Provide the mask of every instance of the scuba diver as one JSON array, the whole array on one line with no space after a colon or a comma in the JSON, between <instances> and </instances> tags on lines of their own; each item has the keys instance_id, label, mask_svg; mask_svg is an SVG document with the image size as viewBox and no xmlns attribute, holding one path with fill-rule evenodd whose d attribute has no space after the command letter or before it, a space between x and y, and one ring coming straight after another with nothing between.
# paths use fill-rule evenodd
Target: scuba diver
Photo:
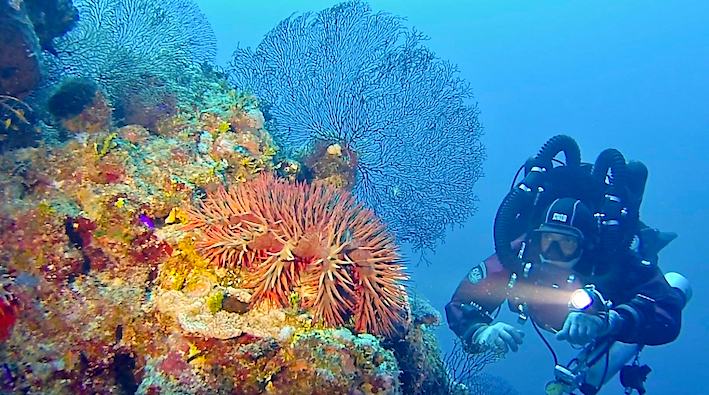
<instances>
[{"instance_id":1,"label":"scuba diver","mask_svg":"<svg viewBox=\"0 0 709 395\"><path fill-rule=\"evenodd\" d=\"M449 326L472 353L496 348L502 352L519 350L524 333L511 324L495 320L504 300L522 323L530 321L554 357L554 380L547 384L546 394L596 394L609 379L619 372L627 394L635 390L644 394L643 383L651 368L638 363L637 355L643 347L671 343L680 333L682 309L692 295L686 278L677 273L663 274L658 265L658 252L678 235L649 228L639 220L639 211L648 171L641 162L628 161L615 149L604 150L593 164L580 162L580 149L571 137L560 135L549 139L536 156L524 163L524 179L513 186L498 209L494 226L495 253L471 269L459 285L445 309ZM538 328L554 333L556 339L581 347L581 352L567 365L560 364L554 350ZM566 162L561 162L555 157L563 152Z\"/></svg>"}]
</instances>

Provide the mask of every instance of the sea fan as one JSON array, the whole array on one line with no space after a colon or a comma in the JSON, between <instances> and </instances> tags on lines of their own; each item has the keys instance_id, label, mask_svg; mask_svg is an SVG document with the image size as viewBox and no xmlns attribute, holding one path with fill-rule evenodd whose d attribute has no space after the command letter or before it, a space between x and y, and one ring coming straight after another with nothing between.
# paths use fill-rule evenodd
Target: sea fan
<instances>
[{"instance_id":1,"label":"sea fan","mask_svg":"<svg viewBox=\"0 0 709 395\"><path fill-rule=\"evenodd\" d=\"M190 84L189 77L199 64L213 62L216 55L216 37L204 14L194 0L73 0L80 15L76 27L63 36L56 39L56 56L46 58L53 79L70 76L94 80L114 105L121 104L128 105L125 100L139 100L149 103L166 99L167 93L178 93L180 97L193 97L190 93L194 86Z\"/></svg>"},{"instance_id":2,"label":"sea fan","mask_svg":"<svg viewBox=\"0 0 709 395\"><path fill-rule=\"evenodd\" d=\"M258 97L270 122L269 129L284 148L299 151L317 151L319 146L337 144L347 156L352 168L346 175L355 195L381 218L400 243L410 242L415 249L434 249L449 225L462 224L475 212L476 200L473 187L482 174L482 165L485 154L481 139L482 130L472 92L454 65L440 59L424 45L426 38L419 32L405 27L402 18L384 12L373 12L367 2L347 1L316 13L295 14L283 20L267 34L256 48L237 48L230 66L230 77L238 89L251 92Z\"/></svg>"},{"instance_id":3,"label":"sea fan","mask_svg":"<svg viewBox=\"0 0 709 395\"><path fill-rule=\"evenodd\" d=\"M407 278L394 241L381 221L347 192L322 184L293 183L264 173L253 180L228 189L221 188L209 195L199 206L188 210L190 220L185 230L199 230L202 236L195 246L203 256L221 267L242 268L246 285L254 290L252 302L270 301L278 306L288 306L295 292L304 307L310 309L315 319L330 326L342 326L352 319L356 330L390 336L404 323L407 307L406 293L403 283Z\"/></svg>"}]
</instances>

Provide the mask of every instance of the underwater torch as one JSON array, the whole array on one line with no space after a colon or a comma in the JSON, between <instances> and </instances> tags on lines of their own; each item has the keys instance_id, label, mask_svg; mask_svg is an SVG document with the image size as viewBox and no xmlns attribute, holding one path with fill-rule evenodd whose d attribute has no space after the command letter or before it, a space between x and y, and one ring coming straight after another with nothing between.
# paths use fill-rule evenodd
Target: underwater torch
<instances>
[{"instance_id":1,"label":"underwater torch","mask_svg":"<svg viewBox=\"0 0 709 395\"><path fill-rule=\"evenodd\" d=\"M602 295L593 284L588 284L582 288L575 290L571 295L568 304L569 308L573 311L583 312L589 314L598 314L602 312L607 312L612 305L610 301L605 300Z\"/></svg>"}]
</instances>

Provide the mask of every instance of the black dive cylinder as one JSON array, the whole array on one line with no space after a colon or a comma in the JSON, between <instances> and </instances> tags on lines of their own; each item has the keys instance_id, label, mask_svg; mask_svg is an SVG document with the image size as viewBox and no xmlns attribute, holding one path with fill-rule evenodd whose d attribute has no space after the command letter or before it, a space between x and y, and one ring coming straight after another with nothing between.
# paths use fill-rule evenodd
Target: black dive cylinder
<instances>
[{"instance_id":1,"label":"black dive cylinder","mask_svg":"<svg viewBox=\"0 0 709 395\"><path fill-rule=\"evenodd\" d=\"M493 230L493 234L496 253L503 265L513 270L519 269L521 262L511 247L511 243L518 237L527 230L529 224L524 222L530 219L523 215L523 211L534 205L544 191L543 186L547 171L553 168L552 160L561 152L565 154L566 166L580 167L580 150L575 140L569 136L563 135L558 135L549 139L542 147L536 156L528 161L525 167L525 178L512 189L504 198L496 213Z\"/></svg>"}]
</instances>

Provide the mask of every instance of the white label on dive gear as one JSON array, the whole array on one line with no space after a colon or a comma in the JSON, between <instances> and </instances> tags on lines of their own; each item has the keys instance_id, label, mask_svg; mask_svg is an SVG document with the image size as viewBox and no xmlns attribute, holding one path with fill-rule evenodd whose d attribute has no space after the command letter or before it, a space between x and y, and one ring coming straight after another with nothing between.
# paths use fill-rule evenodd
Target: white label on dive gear
<instances>
[{"instance_id":1,"label":"white label on dive gear","mask_svg":"<svg viewBox=\"0 0 709 395\"><path fill-rule=\"evenodd\" d=\"M484 263L481 264L472 268L469 272L467 276L468 281L473 284L476 284L486 277L486 272Z\"/></svg>"},{"instance_id":2,"label":"white label on dive gear","mask_svg":"<svg viewBox=\"0 0 709 395\"><path fill-rule=\"evenodd\" d=\"M566 214L560 213L553 213L552 220L554 221L558 221L566 223L568 217Z\"/></svg>"}]
</instances>

